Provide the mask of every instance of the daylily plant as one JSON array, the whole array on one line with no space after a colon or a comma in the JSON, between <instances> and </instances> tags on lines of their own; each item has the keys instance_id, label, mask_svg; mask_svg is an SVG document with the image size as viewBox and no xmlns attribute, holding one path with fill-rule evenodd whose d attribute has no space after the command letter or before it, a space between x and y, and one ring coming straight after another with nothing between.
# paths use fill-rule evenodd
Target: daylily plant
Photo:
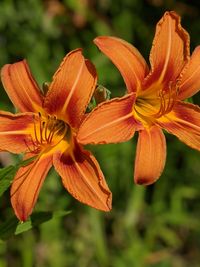
<instances>
[{"instance_id":1,"label":"daylily plant","mask_svg":"<svg viewBox=\"0 0 200 267\"><path fill-rule=\"evenodd\" d=\"M194 149L200 150L200 109L198 106L182 101L192 96L200 90L200 46L197 46L190 58L189 45L189 34L181 27L180 18L175 12L166 12L157 25L150 56L150 69L142 56L136 48L125 41L115 37L103 36L97 38L93 41L103 53L109 57L119 70L124 79L127 88L128 94L121 98L116 98L101 104L89 114L79 129L78 138L79 142L83 144L91 143L95 144L108 143L116 143L126 141L133 137L135 131L139 131L134 172L134 179L136 183L148 185L156 181L160 176L164 168L166 157L166 141L162 129L176 136L182 141Z\"/></svg>"},{"instance_id":2,"label":"daylily plant","mask_svg":"<svg viewBox=\"0 0 200 267\"><path fill-rule=\"evenodd\" d=\"M77 49L66 55L63 61L53 77L52 81L49 85L45 84L45 92L42 92L32 76L27 63L25 60L12 64L8 64L3 67L1 71L1 79L7 93L13 103L20 113L14 114L2 111L0 113L0 149L14 153L25 153L24 159L30 158L34 156L34 160L26 166L20 168L15 177L11 187L11 202L16 215L21 221L25 221L31 213L37 200L40 189L48 172L52 165L61 177L64 186L71 195L81 202L100 210L107 211L111 210L111 194L100 168L97 162L90 152L86 151L78 144L76 136L85 112L91 97L95 89L97 77L95 69L91 62L83 57L81 49Z\"/></svg>"}]
</instances>

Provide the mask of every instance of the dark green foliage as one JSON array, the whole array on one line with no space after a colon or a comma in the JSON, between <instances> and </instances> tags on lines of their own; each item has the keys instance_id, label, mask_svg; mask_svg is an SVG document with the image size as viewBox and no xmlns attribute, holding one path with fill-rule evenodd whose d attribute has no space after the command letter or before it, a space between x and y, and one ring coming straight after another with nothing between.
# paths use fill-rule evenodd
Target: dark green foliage
<instances>
[{"instance_id":1,"label":"dark green foliage","mask_svg":"<svg viewBox=\"0 0 200 267\"><path fill-rule=\"evenodd\" d=\"M34 157L29 159L16 164L15 166L10 166L0 169L0 196L9 188L12 182L13 178L19 167L24 166L28 164L33 160L34 160Z\"/></svg>"},{"instance_id":2,"label":"dark green foliage","mask_svg":"<svg viewBox=\"0 0 200 267\"><path fill-rule=\"evenodd\" d=\"M63 211L57 212L59 211L55 212L36 212L25 222L19 222L16 216L14 216L10 218L0 225L0 239L5 240L10 238L14 235L13 234L17 235L29 230L33 227L35 227L43 223L56 218L62 217L69 214L71 212L67 211Z\"/></svg>"}]
</instances>

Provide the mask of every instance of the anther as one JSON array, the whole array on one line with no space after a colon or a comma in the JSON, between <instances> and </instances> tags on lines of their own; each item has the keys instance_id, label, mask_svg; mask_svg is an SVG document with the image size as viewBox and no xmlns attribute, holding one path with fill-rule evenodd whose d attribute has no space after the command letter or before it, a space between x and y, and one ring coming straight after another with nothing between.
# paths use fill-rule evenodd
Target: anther
<instances>
[{"instance_id":1,"label":"anther","mask_svg":"<svg viewBox=\"0 0 200 267\"><path fill-rule=\"evenodd\" d=\"M30 136L30 139L26 144L28 151L34 153L38 153L41 149L47 145L51 145L49 144L55 145L55 142L60 142L63 138L67 132L67 128L66 124L62 121L58 120L56 116L54 114L53 116L49 115L48 114L45 118L39 111L37 114L33 114L33 134L34 135ZM53 143L51 142L53 141L55 134L58 138L55 139Z\"/></svg>"}]
</instances>

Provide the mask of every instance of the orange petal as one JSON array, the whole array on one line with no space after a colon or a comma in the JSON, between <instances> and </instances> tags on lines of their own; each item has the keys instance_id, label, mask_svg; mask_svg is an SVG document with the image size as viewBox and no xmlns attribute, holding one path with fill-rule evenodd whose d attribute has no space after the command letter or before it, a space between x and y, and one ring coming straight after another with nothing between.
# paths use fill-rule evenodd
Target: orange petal
<instances>
[{"instance_id":1,"label":"orange petal","mask_svg":"<svg viewBox=\"0 0 200 267\"><path fill-rule=\"evenodd\" d=\"M12 102L15 106L17 108L22 112L31 111L37 111L41 106L42 108L43 99L38 86L31 73L27 63L26 60L25 60L12 64L8 64L3 67L1 71L1 79L7 93Z\"/></svg>"},{"instance_id":2,"label":"orange petal","mask_svg":"<svg viewBox=\"0 0 200 267\"><path fill-rule=\"evenodd\" d=\"M133 137L134 133L136 129L141 128L141 124L134 119L133 114L133 106L135 98L135 94L131 94L121 98L116 98L101 104L89 114L83 122L78 132L77 138L79 143L83 144L87 144L114 143L126 141Z\"/></svg>"},{"instance_id":3,"label":"orange petal","mask_svg":"<svg viewBox=\"0 0 200 267\"><path fill-rule=\"evenodd\" d=\"M55 74L54 74L52 83L50 85L49 90L46 96L44 106L48 113L52 114L56 114L59 118L64 120L68 122L73 127L78 127L81 120L95 88L96 84L97 75L96 74L95 68L90 61L84 59L82 54L81 49L77 49L66 55L66 56Z\"/></svg>"},{"instance_id":4,"label":"orange petal","mask_svg":"<svg viewBox=\"0 0 200 267\"><path fill-rule=\"evenodd\" d=\"M93 156L87 151L82 150L78 145L75 145L75 148L73 152L58 153L54 154L53 162L56 170L62 178L62 181L64 186L72 196L81 202L97 209L105 211L109 211L111 208L112 195L107 185L103 175L97 162Z\"/></svg>"},{"instance_id":5,"label":"orange petal","mask_svg":"<svg viewBox=\"0 0 200 267\"><path fill-rule=\"evenodd\" d=\"M134 177L135 183L140 184L144 184L146 185L151 184L157 180L160 176L164 168L166 157L166 142L164 134L160 128L154 126L150 129L139 131L139 137L137 147L135 165Z\"/></svg>"},{"instance_id":6,"label":"orange petal","mask_svg":"<svg viewBox=\"0 0 200 267\"><path fill-rule=\"evenodd\" d=\"M165 116L160 118L158 121L159 125L169 132L170 133L178 137L181 141L185 143L189 146L195 149L200 150L200 109L198 106L188 103L181 102L177 102L174 107L172 111Z\"/></svg>"},{"instance_id":7,"label":"orange petal","mask_svg":"<svg viewBox=\"0 0 200 267\"><path fill-rule=\"evenodd\" d=\"M178 98L181 100L184 99L188 98L192 96L198 92L200 88L200 46L197 46L192 55L190 60L183 70L180 81Z\"/></svg>"},{"instance_id":8,"label":"orange petal","mask_svg":"<svg viewBox=\"0 0 200 267\"><path fill-rule=\"evenodd\" d=\"M33 126L33 113L28 113L12 115L14 114L7 112L2 112L1 110L0 115L0 150L8 151L12 153L16 153L18 154L27 151L29 146L31 142L31 134Z\"/></svg>"},{"instance_id":9,"label":"orange petal","mask_svg":"<svg viewBox=\"0 0 200 267\"><path fill-rule=\"evenodd\" d=\"M115 37L103 36L95 38L94 42L102 52L110 58L113 63L114 63L121 73L123 77L127 87L128 92L135 92L140 89L141 82L144 78L148 72L148 67L145 60L136 48L127 42L121 39Z\"/></svg>"},{"instance_id":10,"label":"orange petal","mask_svg":"<svg viewBox=\"0 0 200 267\"><path fill-rule=\"evenodd\" d=\"M20 221L26 221L29 216L32 212L38 197L40 189L49 170L52 165L52 155L48 156L42 155L34 161L26 166L20 168L15 177L13 183L11 187L11 203L15 212L16 216L18 217Z\"/></svg>"},{"instance_id":11,"label":"orange petal","mask_svg":"<svg viewBox=\"0 0 200 267\"><path fill-rule=\"evenodd\" d=\"M168 83L176 80L180 73L183 67L189 58L189 36L187 32L181 27L180 21L180 17L176 13L172 11L173 12L166 12L157 25L156 30L155 36L153 41L152 48L150 55L150 61L152 70L150 74L146 79L145 86L148 87L157 80L160 83Z\"/></svg>"}]
</instances>

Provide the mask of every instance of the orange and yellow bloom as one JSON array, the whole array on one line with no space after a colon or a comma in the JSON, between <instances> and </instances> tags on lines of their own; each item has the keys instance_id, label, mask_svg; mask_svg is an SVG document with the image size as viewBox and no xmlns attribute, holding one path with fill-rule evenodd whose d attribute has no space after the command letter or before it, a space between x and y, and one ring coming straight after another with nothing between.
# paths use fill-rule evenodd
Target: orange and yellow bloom
<instances>
[{"instance_id":1,"label":"orange and yellow bloom","mask_svg":"<svg viewBox=\"0 0 200 267\"><path fill-rule=\"evenodd\" d=\"M85 111L92 95L95 89L97 77L95 69L91 62L83 57L81 49L77 49L66 55L48 87L47 92L42 93L33 77L25 60L12 64L5 65L1 71L1 79L7 93L13 103L20 113L14 114L7 112L0 111L0 150L5 150L14 153L25 153L25 159L35 156L34 160L26 166L20 168L15 177L11 187L11 202L16 215L21 221L25 221L31 213L37 200L40 189L49 170L53 165L61 177L64 186L72 196L80 201L97 209L108 211L111 209L111 194L100 168L97 162L90 152L84 150L81 145L77 142L77 133L84 116Z\"/></svg>"},{"instance_id":2,"label":"orange and yellow bloom","mask_svg":"<svg viewBox=\"0 0 200 267\"><path fill-rule=\"evenodd\" d=\"M106 143L116 143L128 140L133 137L135 130L139 132L136 155L134 174L134 179L137 184L151 184L159 178L164 168L166 157L166 141L162 129L176 136L182 141L194 149L200 150L200 109L198 106L181 101L192 96L200 90L200 46L195 49L191 56L189 49L189 35L181 26L179 16L174 12L166 12L157 25L150 56L150 69L142 56L137 49L125 41L118 38L105 36L99 37L94 40L99 49L110 58L120 71L126 84L128 94L122 98L116 98L101 104L89 114L82 124L79 130L78 137L79 142L83 144L91 143L95 144Z\"/></svg>"}]
</instances>

